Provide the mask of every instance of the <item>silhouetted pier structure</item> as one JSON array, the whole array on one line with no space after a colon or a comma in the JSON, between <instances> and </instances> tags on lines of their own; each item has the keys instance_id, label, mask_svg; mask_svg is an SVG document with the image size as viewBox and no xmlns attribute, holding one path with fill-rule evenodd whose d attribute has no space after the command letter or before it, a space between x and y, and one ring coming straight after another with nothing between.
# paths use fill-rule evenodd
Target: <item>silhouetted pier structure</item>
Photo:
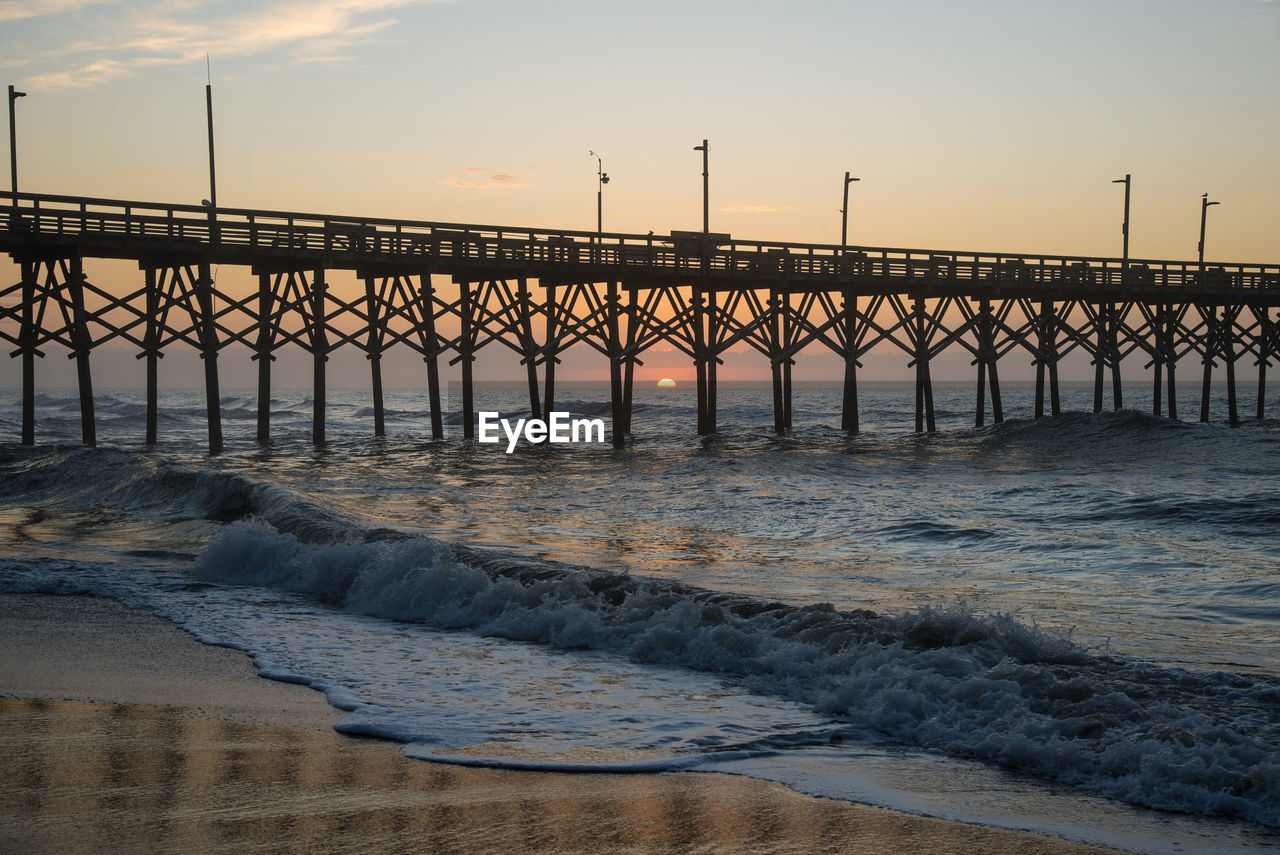
<instances>
[{"instance_id":1,"label":"silhouetted pier structure","mask_svg":"<svg viewBox=\"0 0 1280 855\"><path fill-rule=\"evenodd\" d=\"M526 368L531 413L537 418L554 408L556 368L567 348L586 344L609 361L614 444L620 447L631 428L633 370L647 350L663 342L684 352L696 365L699 433L716 431L716 369L729 347L748 345L770 360L776 431L791 425L791 365L806 346L827 347L845 360L843 429L858 430L858 370L862 356L882 342L898 347L915 370L916 430L935 429L930 362L948 348L963 348L977 368L976 425L1003 420L999 360L1022 353L1036 368L1035 416L1059 413L1058 361L1080 348L1096 365L1094 411L1101 411L1109 375L1113 408L1122 408L1121 360L1136 357L1152 370L1154 413L1177 417L1176 365L1189 357L1200 367L1200 419L1208 420L1212 370L1225 366L1230 423L1239 420L1236 363L1245 358L1258 368L1257 417L1263 418L1267 367L1280 351L1280 266L932 251L738 240L701 232L648 235L531 229L149 203L23 193L0 193L0 247L9 253L21 269L21 281L0 291L0 333L23 363L23 443L34 443L34 359L54 344L77 360L84 443L96 442L90 357L94 347L119 339L134 344L147 365L147 443L157 434L157 362L168 348L190 346L203 357L211 452L222 450L218 356L227 345L245 345L259 365L257 439L268 442L272 360L277 349L294 344L312 355L314 367L314 440L325 440L325 360L339 346L361 349L370 361L375 435L384 433L381 358L393 346L408 346L424 359L432 436L443 437L439 360L460 363L464 436L473 437L475 421L472 364L479 348L496 343L511 348ZM85 258L128 259L141 266L138 288L111 294L85 279ZM213 265L241 265L257 275L257 293L239 296L218 289L211 274ZM365 292L349 301L330 293L326 273L353 270Z\"/></svg>"}]
</instances>

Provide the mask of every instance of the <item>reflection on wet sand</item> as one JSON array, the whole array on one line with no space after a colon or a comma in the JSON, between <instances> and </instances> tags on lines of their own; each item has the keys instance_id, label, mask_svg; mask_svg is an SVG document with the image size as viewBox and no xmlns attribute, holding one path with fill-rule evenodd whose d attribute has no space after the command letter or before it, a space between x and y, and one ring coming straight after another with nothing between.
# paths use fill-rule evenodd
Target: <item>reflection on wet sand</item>
<instances>
[{"instance_id":1,"label":"reflection on wet sand","mask_svg":"<svg viewBox=\"0 0 1280 855\"><path fill-rule=\"evenodd\" d=\"M914 851L1056 853L1103 851L1053 840L943 822L805 797L766 782L720 775L574 775L506 772L414 762L397 756L395 746L346 738L330 732L209 717L190 709L0 697L0 852L266 851L502 853L645 852L907 852Z\"/></svg>"}]
</instances>

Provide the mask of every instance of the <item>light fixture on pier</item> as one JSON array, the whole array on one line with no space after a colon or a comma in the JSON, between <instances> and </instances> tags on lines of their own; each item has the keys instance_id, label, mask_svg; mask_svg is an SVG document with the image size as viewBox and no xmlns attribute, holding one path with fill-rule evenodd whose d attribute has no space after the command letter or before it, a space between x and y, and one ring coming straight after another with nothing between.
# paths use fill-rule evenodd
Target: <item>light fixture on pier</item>
<instances>
[{"instance_id":1,"label":"light fixture on pier","mask_svg":"<svg viewBox=\"0 0 1280 855\"><path fill-rule=\"evenodd\" d=\"M852 177L847 170L844 175L843 190L843 200L841 212L842 216L841 237L841 248L842 252L847 244L848 201L849 185L853 182L860 181L860 178Z\"/></svg>"},{"instance_id":2,"label":"light fixture on pier","mask_svg":"<svg viewBox=\"0 0 1280 855\"><path fill-rule=\"evenodd\" d=\"M1124 210L1122 229L1123 243L1123 252L1122 271L1127 272L1129 256L1129 230L1131 185L1131 174L1126 174L1122 179L1115 179L1112 183L1121 183L1125 185Z\"/></svg>"},{"instance_id":3,"label":"light fixture on pier","mask_svg":"<svg viewBox=\"0 0 1280 855\"><path fill-rule=\"evenodd\" d=\"M695 151L701 151L703 154L703 228L704 238L709 235L709 146L708 141L704 139L701 145L693 147Z\"/></svg>"},{"instance_id":4,"label":"light fixture on pier","mask_svg":"<svg viewBox=\"0 0 1280 855\"><path fill-rule=\"evenodd\" d=\"M589 155L596 158L598 167L597 172L598 181L597 202L597 230L598 234L602 234L602 191L603 185L609 183L610 177L602 170L602 157L593 151L589 151Z\"/></svg>"},{"instance_id":5,"label":"light fixture on pier","mask_svg":"<svg viewBox=\"0 0 1280 855\"><path fill-rule=\"evenodd\" d=\"M1200 265L1204 265L1204 252L1207 210L1209 206L1221 204L1217 201L1208 201L1208 193L1203 193L1202 198L1199 239L1198 248L1198 261Z\"/></svg>"},{"instance_id":6,"label":"light fixture on pier","mask_svg":"<svg viewBox=\"0 0 1280 855\"><path fill-rule=\"evenodd\" d=\"M16 128L15 103L18 98L27 96L25 92L17 91L11 83L8 88L9 134L11 161L11 190L14 195L12 203L15 208L18 204L17 195L18 189L16 148Z\"/></svg>"}]
</instances>

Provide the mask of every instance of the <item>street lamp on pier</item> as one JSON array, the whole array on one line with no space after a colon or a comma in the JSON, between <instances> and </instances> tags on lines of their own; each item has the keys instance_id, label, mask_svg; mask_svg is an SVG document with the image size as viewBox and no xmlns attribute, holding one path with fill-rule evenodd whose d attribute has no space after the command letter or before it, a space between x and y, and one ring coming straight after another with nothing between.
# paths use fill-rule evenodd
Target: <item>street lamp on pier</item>
<instances>
[{"instance_id":1,"label":"street lamp on pier","mask_svg":"<svg viewBox=\"0 0 1280 855\"><path fill-rule=\"evenodd\" d=\"M1124 178L1115 180L1111 183L1121 183L1125 185L1124 206L1123 222L1122 226L1123 246L1122 277L1126 274L1129 264L1129 231L1131 187L1131 174L1125 174Z\"/></svg>"},{"instance_id":2,"label":"street lamp on pier","mask_svg":"<svg viewBox=\"0 0 1280 855\"><path fill-rule=\"evenodd\" d=\"M1205 233L1206 229L1207 209L1209 206L1221 204L1217 201L1208 201L1208 193L1203 193L1202 199L1200 225L1198 249L1198 262L1203 267L1204 261Z\"/></svg>"},{"instance_id":3,"label":"street lamp on pier","mask_svg":"<svg viewBox=\"0 0 1280 855\"><path fill-rule=\"evenodd\" d=\"M598 163L598 169L597 174L598 180L597 203L597 229L598 235L602 234L602 187L610 181L608 174L603 172L602 165L602 157L593 151L589 151L589 155L595 157Z\"/></svg>"},{"instance_id":4,"label":"street lamp on pier","mask_svg":"<svg viewBox=\"0 0 1280 855\"><path fill-rule=\"evenodd\" d=\"M708 169L709 147L708 141L704 139L701 145L693 147L695 151L701 151L703 154L703 224L704 240L709 240L709 173Z\"/></svg>"},{"instance_id":5,"label":"street lamp on pier","mask_svg":"<svg viewBox=\"0 0 1280 855\"><path fill-rule=\"evenodd\" d=\"M848 203L849 189L849 185L860 180L858 177L852 177L847 170L844 175L843 192L843 200L841 212L842 216L841 237L841 249L844 250L847 244Z\"/></svg>"},{"instance_id":6,"label":"street lamp on pier","mask_svg":"<svg viewBox=\"0 0 1280 855\"><path fill-rule=\"evenodd\" d=\"M11 174L11 189L14 195L12 202L15 209L18 205L17 195L18 189L16 145L16 128L15 103L18 98L27 96L25 92L16 91L14 85L8 85L8 107Z\"/></svg>"}]
</instances>

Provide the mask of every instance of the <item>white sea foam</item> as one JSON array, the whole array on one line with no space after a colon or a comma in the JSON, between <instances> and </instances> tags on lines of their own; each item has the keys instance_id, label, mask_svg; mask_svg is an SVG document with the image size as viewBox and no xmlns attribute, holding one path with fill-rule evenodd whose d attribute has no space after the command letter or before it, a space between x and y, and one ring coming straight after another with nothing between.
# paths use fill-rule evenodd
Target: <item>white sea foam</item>
<instances>
[{"instance_id":1,"label":"white sea foam","mask_svg":"<svg viewBox=\"0 0 1280 855\"><path fill-rule=\"evenodd\" d=\"M978 758L1140 805L1280 824L1280 741L1270 707L1277 691L1274 681L1220 673L1195 673L1094 656L1067 640L1004 615L979 617L960 609L923 609L893 616L767 603L654 580L537 564L460 549L424 537L310 545L261 521L243 521L227 526L198 558L193 575L205 581L266 586L299 592L356 613L575 649L605 650L642 662L728 675L758 693L794 700L845 722L851 729L965 757Z\"/></svg>"}]
</instances>

